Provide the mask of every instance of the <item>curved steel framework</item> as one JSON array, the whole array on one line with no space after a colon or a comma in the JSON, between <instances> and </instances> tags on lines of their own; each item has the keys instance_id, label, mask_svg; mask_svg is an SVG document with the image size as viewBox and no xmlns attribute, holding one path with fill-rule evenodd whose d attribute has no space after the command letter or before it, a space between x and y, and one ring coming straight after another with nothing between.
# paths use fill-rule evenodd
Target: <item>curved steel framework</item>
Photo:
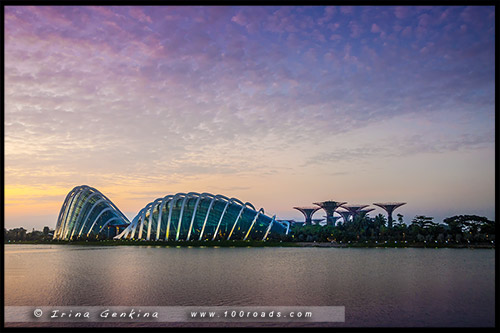
<instances>
[{"instance_id":1,"label":"curved steel framework","mask_svg":"<svg viewBox=\"0 0 500 333\"><path fill-rule=\"evenodd\" d=\"M327 222L327 225L331 225L335 226L337 222L340 217L341 216L334 216L336 215L328 216L324 215L326 216L324 216Z\"/></svg>"},{"instance_id":2,"label":"curved steel framework","mask_svg":"<svg viewBox=\"0 0 500 333\"><path fill-rule=\"evenodd\" d=\"M104 232L108 226L108 235L111 230L113 235L130 223L124 214L103 194L94 188L84 185L73 188L68 194L62 206L59 214L53 239L60 240L68 240L86 238L94 238L105 237Z\"/></svg>"},{"instance_id":3,"label":"curved steel framework","mask_svg":"<svg viewBox=\"0 0 500 333\"><path fill-rule=\"evenodd\" d=\"M164 241L171 240L239 240L256 239L263 240L267 239L270 232L278 234L287 234L289 229L284 222L276 222L275 217L266 216L263 209L257 211L251 203L244 203L236 198L229 198L225 196L206 193L189 192L189 193L179 193L159 198L147 204L134 218L128 227L113 239L136 239Z\"/></svg>"},{"instance_id":4,"label":"curved steel framework","mask_svg":"<svg viewBox=\"0 0 500 333\"><path fill-rule=\"evenodd\" d=\"M386 211L388 215L388 227L391 228L392 228L393 219L392 216L393 211L397 208L407 203L395 202L391 202L389 203L373 203L373 205L380 207Z\"/></svg>"},{"instance_id":5,"label":"curved steel framework","mask_svg":"<svg viewBox=\"0 0 500 333\"><path fill-rule=\"evenodd\" d=\"M370 206L368 205L351 204L349 205L343 205L342 207L346 209L351 213L353 220L354 220L361 211L364 208Z\"/></svg>"},{"instance_id":6,"label":"curved steel framework","mask_svg":"<svg viewBox=\"0 0 500 333\"><path fill-rule=\"evenodd\" d=\"M348 202L327 201L323 201L325 202L318 202L313 204L317 205L321 208L326 212L327 224L328 225L335 225L336 221L335 217L334 219L334 214L336 210L346 204Z\"/></svg>"},{"instance_id":7,"label":"curved steel framework","mask_svg":"<svg viewBox=\"0 0 500 333\"><path fill-rule=\"evenodd\" d=\"M351 212L347 210L337 210L336 213L340 214L342 216L344 223L344 224L350 221L349 220L349 219L351 215Z\"/></svg>"},{"instance_id":8,"label":"curved steel framework","mask_svg":"<svg viewBox=\"0 0 500 333\"><path fill-rule=\"evenodd\" d=\"M109 199L96 189L82 184L71 190L66 197L59 214L53 239L61 240L107 238L103 231L107 229L107 237L117 239L160 240L204 240L267 239L270 233L277 234L288 234L291 224L287 221L276 221L275 216L271 217L267 216L262 208L257 211L253 205L248 202L244 203L238 199L207 193L200 194L195 192L179 193L159 198L147 204L130 222L125 216Z\"/></svg>"},{"instance_id":9,"label":"curved steel framework","mask_svg":"<svg viewBox=\"0 0 500 333\"><path fill-rule=\"evenodd\" d=\"M367 213L372 211L376 209L374 208L365 208L367 209L362 209L357 212L362 216L360 217L365 217Z\"/></svg>"},{"instance_id":10,"label":"curved steel framework","mask_svg":"<svg viewBox=\"0 0 500 333\"><path fill-rule=\"evenodd\" d=\"M312 217L315 212L321 208L319 207L292 207L297 210L298 210L304 214L305 220L304 224L307 225L311 225L312 223Z\"/></svg>"}]
</instances>

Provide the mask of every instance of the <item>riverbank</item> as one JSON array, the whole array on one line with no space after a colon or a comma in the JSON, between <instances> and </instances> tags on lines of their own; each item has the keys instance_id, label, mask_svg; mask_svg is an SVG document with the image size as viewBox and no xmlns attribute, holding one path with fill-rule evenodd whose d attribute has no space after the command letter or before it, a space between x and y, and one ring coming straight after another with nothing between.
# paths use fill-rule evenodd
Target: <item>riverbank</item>
<instances>
[{"instance_id":1,"label":"riverbank","mask_svg":"<svg viewBox=\"0 0 500 333\"><path fill-rule=\"evenodd\" d=\"M197 240L189 241L142 241L120 240L103 240L99 241L22 241L12 242L3 244L39 244L62 245L99 246L146 246L169 247L299 247L298 243L286 242L252 241L223 240L219 241L195 241Z\"/></svg>"},{"instance_id":2,"label":"riverbank","mask_svg":"<svg viewBox=\"0 0 500 333\"><path fill-rule=\"evenodd\" d=\"M426 243L422 242L407 243L401 242L382 242L374 243L368 242L346 243L324 242L297 242L296 245L303 247L322 247L345 248L466 248L489 249L494 249L495 245L491 243L470 244L456 243L438 243L430 242Z\"/></svg>"},{"instance_id":3,"label":"riverbank","mask_svg":"<svg viewBox=\"0 0 500 333\"><path fill-rule=\"evenodd\" d=\"M146 246L169 247L310 247L333 248L463 248L486 249L495 249L495 243L464 244L462 243L439 243L431 242L427 243L423 242L406 243L402 242L367 242L347 243L325 242L287 242L265 241L240 241L236 240L208 241L171 241L167 242L161 241L139 241L117 240L103 240L99 241L26 241L6 242L3 244L34 244L63 245L98 246Z\"/></svg>"}]
</instances>

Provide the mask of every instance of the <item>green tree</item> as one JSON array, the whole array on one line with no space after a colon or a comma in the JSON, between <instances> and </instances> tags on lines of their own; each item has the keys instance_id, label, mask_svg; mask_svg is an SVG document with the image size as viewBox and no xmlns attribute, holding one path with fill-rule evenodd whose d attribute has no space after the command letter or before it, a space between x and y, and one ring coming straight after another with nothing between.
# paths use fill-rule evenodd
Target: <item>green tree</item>
<instances>
[{"instance_id":1,"label":"green tree","mask_svg":"<svg viewBox=\"0 0 500 333\"><path fill-rule=\"evenodd\" d=\"M374 223L375 221L375 226L378 227L385 226L387 222L387 220L385 216L381 214L378 214L375 218Z\"/></svg>"},{"instance_id":2,"label":"green tree","mask_svg":"<svg viewBox=\"0 0 500 333\"><path fill-rule=\"evenodd\" d=\"M412 224L418 225L417 226L421 229L428 229L431 227L436 225L437 224L433 222L434 217L428 217L424 215L418 215L412 220Z\"/></svg>"},{"instance_id":3,"label":"green tree","mask_svg":"<svg viewBox=\"0 0 500 333\"><path fill-rule=\"evenodd\" d=\"M444 223L448 225L451 231L455 233L462 232L469 232L473 234L480 232L487 232L493 234L495 233L495 222L490 220L485 217L474 215L459 215L451 217L443 219Z\"/></svg>"}]
</instances>

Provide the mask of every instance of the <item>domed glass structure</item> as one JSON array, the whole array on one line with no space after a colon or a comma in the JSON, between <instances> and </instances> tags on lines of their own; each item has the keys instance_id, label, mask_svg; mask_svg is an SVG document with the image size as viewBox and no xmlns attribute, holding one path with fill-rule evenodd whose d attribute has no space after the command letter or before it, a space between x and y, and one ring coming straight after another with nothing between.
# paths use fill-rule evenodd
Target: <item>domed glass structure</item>
<instances>
[{"instance_id":1,"label":"domed glass structure","mask_svg":"<svg viewBox=\"0 0 500 333\"><path fill-rule=\"evenodd\" d=\"M244 203L238 199L207 193L179 193L159 198L147 204L130 222L111 201L95 189L87 186L77 186L69 193L61 209L53 239L69 240L87 238L103 238L162 241L197 240L264 240L272 235L287 234L290 229L286 222L279 222L273 217L266 216L262 208L258 210L249 202Z\"/></svg>"},{"instance_id":2,"label":"domed glass structure","mask_svg":"<svg viewBox=\"0 0 500 333\"><path fill-rule=\"evenodd\" d=\"M68 194L60 211L53 238L57 240L89 239L102 238L108 238L117 234L130 223L126 216L103 194L94 188L84 185L73 188Z\"/></svg>"},{"instance_id":3,"label":"domed glass structure","mask_svg":"<svg viewBox=\"0 0 500 333\"><path fill-rule=\"evenodd\" d=\"M266 239L270 232L278 234L286 234L286 228L280 223L265 214L263 208L257 211L251 203L245 203L235 198L229 198L225 196L206 193L199 194L194 192L180 193L159 198L148 204L139 212L128 227L114 239L178 240L231 240Z\"/></svg>"}]
</instances>

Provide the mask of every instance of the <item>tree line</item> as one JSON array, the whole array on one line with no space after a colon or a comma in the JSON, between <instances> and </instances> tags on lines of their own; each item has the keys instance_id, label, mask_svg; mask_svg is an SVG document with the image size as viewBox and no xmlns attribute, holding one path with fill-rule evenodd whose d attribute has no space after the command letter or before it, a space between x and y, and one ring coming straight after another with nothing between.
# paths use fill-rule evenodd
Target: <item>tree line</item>
<instances>
[{"instance_id":1,"label":"tree line","mask_svg":"<svg viewBox=\"0 0 500 333\"><path fill-rule=\"evenodd\" d=\"M30 232L22 227L6 230L8 229L4 228L4 242L15 241L47 241L52 240L54 230L50 230L49 226L45 226L42 231L36 230L34 229Z\"/></svg>"},{"instance_id":2,"label":"tree line","mask_svg":"<svg viewBox=\"0 0 500 333\"><path fill-rule=\"evenodd\" d=\"M352 220L344 223L340 222L335 225L292 225L288 235L274 236L274 240L308 242L335 242L339 243L360 242L421 242L456 243L460 244L467 243L490 243L495 240L495 222L485 217L474 215L458 215L446 218L440 223L434 223L434 218L423 215L416 215L408 226L403 220L403 215L397 213L397 220L393 222L392 228L388 227L386 216L379 214L371 219L367 214L358 216Z\"/></svg>"},{"instance_id":3,"label":"tree line","mask_svg":"<svg viewBox=\"0 0 500 333\"><path fill-rule=\"evenodd\" d=\"M495 222L485 217L474 215L458 215L446 218L440 223L434 223L434 218L423 215L418 215L413 218L411 224L407 225L403 220L403 215L397 213L397 220L393 222L392 228L388 227L386 216L379 214L373 218L366 214L360 215L345 223L340 222L335 225L292 225L288 235L270 235L269 240L293 242L335 242L339 243L374 242L433 242L442 243L469 244L492 243L495 239ZM52 241L53 231L47 226L41 231L33 229L30 233L22 227L8 230L4 228L4 241Z\"/></svg>"}]
</instances>

